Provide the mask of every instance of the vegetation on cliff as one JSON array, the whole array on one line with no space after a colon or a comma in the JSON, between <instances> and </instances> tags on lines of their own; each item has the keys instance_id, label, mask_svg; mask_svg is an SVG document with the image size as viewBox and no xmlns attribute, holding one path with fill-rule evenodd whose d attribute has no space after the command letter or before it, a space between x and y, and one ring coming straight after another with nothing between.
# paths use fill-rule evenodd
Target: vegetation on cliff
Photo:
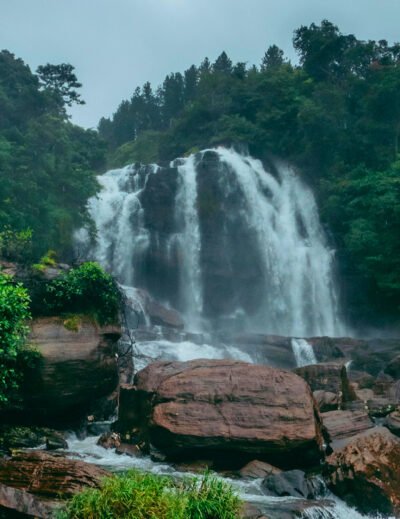
<instances>
[{"instance_id":1,"label":"vegetation on cliff","mask_svg":"<svg viewBox=\"0 0 400 519\"><path fill-rule=\"evenodd\" d=\"M21 379L21 360L24 356L24 350L28 329L26 325L26 320L30 317L29 308L29 296L25 288L20 284L14 283L11 277L4 275L0 273L0 409L7 406L16 395Z\"/></svg>"},{"instance_id":2,"label":"vegetation on cliff","mask_svg":"<svg viewBox=\"0 0 400 519\"><path fill-rule=\"evenodd\" d=\"M166 160L216 144L247 143L251 153L261 158L270 153L288 159L301 168L304 175L317 193L322 217L331 233L338 256L342 279L346 280L346 296L354 317L370 320L378 315L399 319L400 313L400 203L399 151L400 135L400 43L391 45L386 41L361 41L351 34L342 34L336 26L325 20L319 25L301 26L294 34L293 43L299 57L299 65L292 65L275 45L269 47L258 67L240 63L233 64L224 51L213 64L206 58L198 67L193 65L183 73L170 73L157 90L148 83L135 90L130 100L123 101L111 119L101 119L99 126L100 135L108 142L110 160L114 166L129 162Z\"/></svg>"},{"instance_id":3,"label":"vegetation on cliff","mask_svg":"<svg viewBox=\"0 0 400 519\"><path fill-rule=\"evenodd\" d=\"M76 88L80 86L69 64L40 66L37 75L32 73L27 65L8 51L1 51L0 59L0 232L8 229L14 232L31 232L33 237L28 259L36 259L49 249L54 249L63 254L69 251L73 230L87 221L86 202L97 190L95 171L103 165L104 147L96 131L82 129L68 121L65 107L73 102L82 102Z\"/></svg>"}]
</instances>

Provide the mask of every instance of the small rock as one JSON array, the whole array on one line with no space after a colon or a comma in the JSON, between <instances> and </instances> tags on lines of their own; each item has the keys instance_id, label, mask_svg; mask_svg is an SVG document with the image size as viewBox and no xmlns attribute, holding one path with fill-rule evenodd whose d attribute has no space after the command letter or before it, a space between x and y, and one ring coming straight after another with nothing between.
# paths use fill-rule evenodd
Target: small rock
<instances>
[{"instance_id":1,"label":"small rock","mask_svg":"<svg viewBox=\"0 0 400 519\"><path fill-rule=\"evenodd\" d=\"M315 499L315 498L323 495L326 491L325 485L321 479L314 477L307 477L303 471L299 470L291 470L268 476L262 481L262 490L267 495L280 497L289 496L308 499Z\"/></svg>"},{"instance_id":2,"label":"small rock","mask_svg":"<svg viewBox=\"0 0 400 519\"><path fill-rule=\"evenodd\" d=\"M247 478L264 478L267 476L282 473L281 469L273 466L265 462L257 460L253 460L247 464L239 471L239 476Z\"/></svg>"},{"instance_id":3,"label":"small rock","mask_svg":"<svg viewBox=\"0 0 400 519\"><path fill-rule=\"evenodd\" d=\"M141 457L142 453L138 445L131 444L125 443L121 443L120 445L116 447L116 453L121 455L123 454L132 457Z\"/></svg>"},{"instance_id":4,"label":"small rock","mask_svg":"<svg viewBox=\"0 0 400 519\"><path fill-rule=\"evenodd\" d=\"M101 446L106 449L119 448L121 445L121 438L119 433L113 432L107 432L102 434L97 442L97 445Z\"/></svg>"}]
</instances>

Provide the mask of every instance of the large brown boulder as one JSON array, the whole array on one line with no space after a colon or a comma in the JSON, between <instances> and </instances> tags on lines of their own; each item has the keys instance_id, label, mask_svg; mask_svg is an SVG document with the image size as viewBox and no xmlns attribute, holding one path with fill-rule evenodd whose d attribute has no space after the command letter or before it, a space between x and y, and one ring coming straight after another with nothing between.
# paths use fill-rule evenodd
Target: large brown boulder
<instances>
[{"instance_id":1,"label":"large brown boulder","mask_svg":"<svg viewBox=\"0 0 400 519\"><path fill-rule=\"evenodd\" d=\"M110 474L100 467L77 460L71 460L57 454L39 451L18 451L14 453L11 459L0 458L0 483L7 486L27 491L33 494L56 499L69 497L87 487L98 487L101 479Z\"/></svg>"},{"instance_id":2,"label":"large brown boulder","mask_svg":"<svg viewBox=\"0 0 400 519\"><path fill-rule=\"evenodd\" d=\"M121 399L120 411L125 431L128 425L133 429L140 427L143 440L171 458L182 458L186 457L203 459L218 458L224 465L228 462L242 463L255 458L269 461L279 466L288 467L308 465L318 462L321 456L322 437L318 413L310 390L305 381L295 374L267 366L255 365L229 360L196 360L188 362L154 362L135 376L135 389L130 391L125 387L126 398ZM128 413L124 408L124 402L130 406Z\"/></svg>"},{"instance_id":3,"label":"large brown boulder","mask_svg":"<svg viewBox=\"0 0 400 519\"><path fill-rule=\"evenodd\" d=\"M382 427L373 429L353 437L350 442L341 449L333 453L327 460L328 474L327 479L332 490L349 504L358 508L361 512L368 513L380 512L386 515L393 515L397 516L400 512L400 441L387 429Z\"/></svg>"},{"instance_id":4,"label":"large brown boulder","mask_svg":"<svg viewBox=\"0 0 400 519\"><path fill-rule=\"evenodd\" d=\"M74 320L64 320L59 317L47 317L33 320L30 341L39 351L41 355L40 365L28 374L24 391L25 413L36 420L47 421L77 418L85 413L96 400L110 394L118 385L118 369L115 355L117 342L120 336L120 327L100 327L88 318L81 318Z\"/></svg>"}]
</instances>

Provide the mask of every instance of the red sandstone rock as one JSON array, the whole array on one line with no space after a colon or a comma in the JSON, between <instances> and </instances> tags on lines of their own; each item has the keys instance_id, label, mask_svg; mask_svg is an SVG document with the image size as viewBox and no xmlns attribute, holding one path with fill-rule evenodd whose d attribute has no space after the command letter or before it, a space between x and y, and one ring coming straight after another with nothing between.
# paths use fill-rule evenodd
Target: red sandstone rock
<instances>
[{"instance_id":1,"label":"red sandstone rock","mask_svg":"<svg viewBox=\"0 0 400 519\"><path fill-rule=\"evenodd\" d=\"M100 328L88 319L83 318L76 331L69 330L65 327L61 318L55 317L35 319L32 323L32 330L30 340L40 352L42 356L40 367L32 371L26 381L25 399L26 403L26 412L33 415L35 419L39 416L44 416L48 419L58 418L62 420L72 414L84 414L87 408L97 399L111 393L118 383L118 372L114 349L120 336L120 329L116 327L106 327Z\"/></svg>"},{"instance_id":2,"label":"red sandstone rock","mask_svg":"<svg viewBox=\"0 0 400 519\"><path fill-rule=\"evenodd\" d=\"M324 413L321 414L321 418L330 439L333 443L332 447L334 448L338 441L340 446L349 438L374 427L374 424L365 411L342 411L338 410Z\"/></svg>"},{"instance_id":3,"label":"red sandstone rock","mask_svg":"<svg viewBox=\"0 0 400 519\"><path fill-rule=\"evenodd\" d=\"M340 450L334 453L327 459L328 465L328 480L333 491L352 506L356 506L360 511L370 514L376 512L397 516L400 512L400 441L384 427L369 430L364 433L354 436L348 444Z\"/></svg>"},{"instance_id":4,"label":"red sandstone rock","mask_svg":"<svg viewBox=\"0 0 400 519\"><path fill-rule=\"evenodd\" d=\"M87 487L98 487L100 480L109 474L99 467L80 461L68 459L60 455L52 454L42 451L18 451L9 459L0 459L0 483L7 486L26 491L33 494L50 498L60 498L69 497Z\"/></svg>"},{"instance_id":5,"label":"red sandstone rock","mask_svg":"<svg viewBox=\"0 0 400 519\"><path fill-rule=\"evenodd\" d=\"M136 396L130 395L131 404L135 409L133 426L140 424L146 441L173 458L184 457L190 451L191 458L224 457L232 461L236 455L238 464L241 457L263 459L284 467L312 464L320 460L322 439L319 418L310 389L303 379L292 373L266 366L248 364L230 360L197 360L188 362L155 362L140 372L135 376ZM122 416L129 414L121 409Z\"/></svg>"}]
</instances>

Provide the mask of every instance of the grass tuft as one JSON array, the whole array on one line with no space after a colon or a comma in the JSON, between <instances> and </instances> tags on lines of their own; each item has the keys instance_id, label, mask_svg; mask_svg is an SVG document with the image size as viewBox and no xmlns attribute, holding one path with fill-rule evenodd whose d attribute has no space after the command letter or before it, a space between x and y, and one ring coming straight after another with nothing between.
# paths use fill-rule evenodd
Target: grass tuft
<instances>
[{"instance_id":1,"label":"grass tuft","mask_svg":"<svg viewBox=\"0 0 400 519\"><path fill-rule=\"evenodd\" d=\"M57 519L238 519L241 506L241 501L229 485L217 478L207 474L202 478L188 479L177 483L170 477L154 475L133 470L121 475L108 477L104 479L99 489L88 489L74 496L63 510L58 513Z\"/></svg>"}]
</instances>

